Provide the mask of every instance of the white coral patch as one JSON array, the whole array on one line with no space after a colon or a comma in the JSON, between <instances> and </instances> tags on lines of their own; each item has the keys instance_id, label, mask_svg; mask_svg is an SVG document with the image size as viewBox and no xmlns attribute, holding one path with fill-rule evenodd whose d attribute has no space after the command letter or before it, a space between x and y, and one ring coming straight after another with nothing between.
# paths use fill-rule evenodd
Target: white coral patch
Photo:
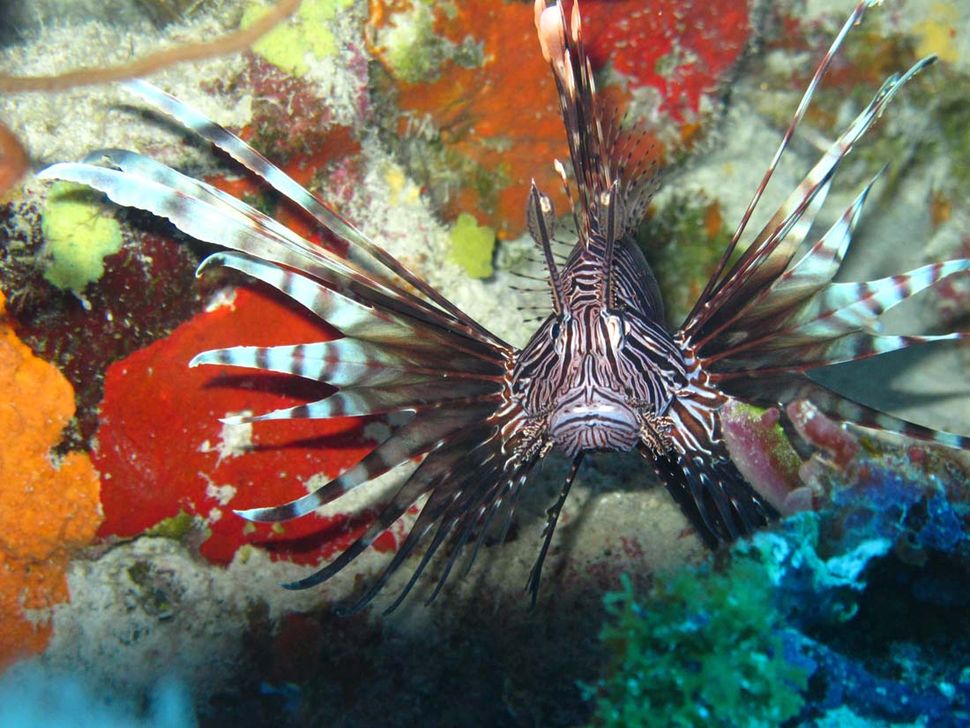
<instances>
[{"instance_id":1,"label":"white coral patch","mask_svg":"<svg viewBox=\"0 0 970 728\"><path fill-rule=\"evenodd\" d=\"M220 433L220 439L215 445L206 440L199 446L198 451L204 453L214 452L218 454L217 466L225 459L242 455L253 449L253 428L252 423L223 423ZM246 410L239 412L227 412L224 417L247 416L253 415L252 411Z\"/></svg>"},{"instance_id":2,"label":"white coral patch","mask_svg":"<svg viewBox=\"0 0 970 728\"><path fill-rule=\"evenodd\" d=\"M213 482L211 479L207 478L208 482L206 489L206 496L216 501L222 506L227 506L237 493L237 489L231 485L219 485Z\"/></svg>"}]
</instances>

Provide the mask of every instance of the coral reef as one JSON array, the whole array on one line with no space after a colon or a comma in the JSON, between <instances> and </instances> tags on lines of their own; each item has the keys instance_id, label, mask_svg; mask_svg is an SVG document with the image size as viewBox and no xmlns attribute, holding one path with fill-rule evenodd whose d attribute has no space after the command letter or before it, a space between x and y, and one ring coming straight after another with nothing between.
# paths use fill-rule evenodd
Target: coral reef
<instances>
[{"instance_id":1,"label":"coral reef","mask_svg":"<svg viewBox=\"0 0 970 728\"><path fill-rule=\"evenodd\" d=\"M51 365L37 358L14 334L4 312L5 299L0 293L0 390L6 394L0 408L0 543L0 668L20 656L43 649L50 635L49 608L68 598L65 571L72 552L92 542L100 519L98 477L86 453L71 453L53 463L48 452L75 411L71 384Z\"/></svg>"},{"instance_id":2,"label":"coral reef","mask_svg":"<svg viewBox=\"0 0 970 728\"><path fill-rule=\"evenodd\" d=\"M820 512L802 512L734 547L725 562L679 572L659 581L641 600L628 585L605 598L610 618L601 635L613 656L606 678L587 690L597 703L597 722L606 725L771 725L798 716L799 722L845 720L850 715L869 721L957 726L970 719L970 677L961 658L970 647L963 616L970 605L966 576L970 568L970 496L965 487L967 471L937 466L930 476L918 465L908 469L892 457L869 456L857 462L849 479L834 487L831 504Z\"/></svg>"}]
</instances>

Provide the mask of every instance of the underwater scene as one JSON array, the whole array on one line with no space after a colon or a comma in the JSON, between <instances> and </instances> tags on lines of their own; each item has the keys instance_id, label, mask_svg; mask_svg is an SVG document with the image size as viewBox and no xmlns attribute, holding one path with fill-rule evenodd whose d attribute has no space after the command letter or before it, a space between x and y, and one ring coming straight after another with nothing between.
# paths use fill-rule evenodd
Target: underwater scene
<instances>
[{"instance_id":1,"label":"underwater scene","mask_svg":"<svg viewBox=\"0 0 970 728\"><path fill-rule=\"evenodd\" d=\"M0 727L370 726L970 726L970 4L961 0L134 0L0 0Z\"/></svg>"}]
</instances>

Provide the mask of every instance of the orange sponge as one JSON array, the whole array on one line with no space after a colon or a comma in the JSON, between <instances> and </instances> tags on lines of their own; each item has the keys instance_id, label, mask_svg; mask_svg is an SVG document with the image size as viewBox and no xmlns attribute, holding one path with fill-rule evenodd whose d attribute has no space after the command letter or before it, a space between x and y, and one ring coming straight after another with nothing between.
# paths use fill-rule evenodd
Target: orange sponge
<instances>
[{"instance_id":1,"label":"orange sponge","mask_svg":"<svg viewBox=\"0 0 970 728\"><path fill-rule=\"evenodd\" d=\"M18 657L44 649L50 633L49 614L43 610L68 599L66 568L71 551L91 542L101 519L98 476L86 453L72 453L56 462L49 455L50 448L58 441L61 431L74 414L74 395L71 385L54 366L38 358L16 337L6 317L4 296L0 292L0 393L0 483L0 625L0 670Z\"/></svg>"}]
</instances>

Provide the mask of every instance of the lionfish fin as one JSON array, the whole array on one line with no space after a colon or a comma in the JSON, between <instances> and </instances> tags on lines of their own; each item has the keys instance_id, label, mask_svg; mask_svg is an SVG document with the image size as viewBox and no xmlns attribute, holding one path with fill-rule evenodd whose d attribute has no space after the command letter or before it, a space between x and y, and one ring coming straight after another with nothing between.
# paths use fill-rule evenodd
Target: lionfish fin
<instances>
[{"instance_id":1,"label":"lionfish fin","mask_svg":"<svg viewBox=\"0 0 970 728\"><path fill-rule=\"evenodd\" d=\"M487 383L463 382L460 387L443 390L437 382L425 380L377 387L367 386L353 386L346 387L320 400L287 408L274 410L260 415L235 415L221 418L221 422L234 425L285 419L322 419L356 417L393 413L411 413L425 409L471 405L485 401L492 392L493 386Z\"/></svg>"},{"instance_id":2,"label":"lionfish fin","mask_svg":"<svg viewBox=\"0 0 970 728\"><path fill-rule=\"evenodd\" d=\"M200 265L198 274L216 268L235 270L282 293L341 333L342 338L284 346L237 346L199 353L189 364L243 367L297 376L340 388L321 400L260 414L228 416L223 421L235 424L302 418L325 419L383 414L403 416L389 436L353 467L314 491L284 504L236 511L239 516L257 522L278 522L302 517L389 472L421 459L361 538L333 563L289 587L302 588L325 581L356 557L409 508L425 498L425 505L398 553L356 605L367 604L431 527L437 529L420 567L401 595L406 594L439 547L465 543L481 520L488 521L502 505L512 509L519 486L543 452L508 445L524 437L524 414L510 399L506 377L514 351L240 139L171 96L140 80L126 86L238 161L351 245L346 259L308 241L270 217L209 184L187 176L131 151L106 149L89 156L84 163L54 165L41 172L41 178L72 180L98 189L120 205L139 208L165 218L189 236L230 249L210 256ZM454 565L454 552L437 586L435 594Z\"/></svg>"},{"instance_id":3,"label":"lionfish fin","mask_svg":"<svg viewBox=\"0 0 970 728\"><path fill-rule=\"evenodd\" d=\"M723 398L712 390L699 386L692 386L675 399L666 415L675 423L670 432L672 448L661 452L641 445L641 453L653 463L655 470L682 511L708 545L713 548L751 533L778 516L772 506L752 488L731 460L720 434L716 410Z\"/></svg>"},{"instance_id":4,"label":"lionfish fin","mask_svg":"<svg viewBox=\"0 0 970 728\"><path fill-rule=\"evenodd\" d=\"M904 73L890 76L864 109L829 148L729 270L728 261L783 152L843 38L873 2L863 0L855 8L819 66L719 266L676 337L684 349L692 355L717 387L728 395L766 406L789 403L795 398L825 401L825 414L869 426L953 446L964 446L965 437L918 426L840 397L806 376L827 366L870 357L934 341L967 341L970 336L958 333L929 336L900 336L880 333L881 315L905 300L951 276L970 271L970 260L956 260L930 264L902 274L868 282L833 283L875 178L867 184L838 220L796 261L840 164L906 82L936 59L932 56L921 59Z\"/></svg>"},{"instance_id":5,"label":"lionfish fin","mask_svg":"<svg viewBox=\"0 0 970 728\"><path fill-rule=\"evenodd\" d=\"M573 0L568 13L563 1L547 7L546 0L534 0L535 24L543 57L550 65L556 82L572 167L577 188L580 212L577 227L582 239L590 239L590 220L599 219L602 227L612 225L614 240L623 237L640 223L650 198L658 186L658 168L655 156L644 153L641 147L647 136L644 131L623 134L614 111L598 96L592 67L584 47L579 0ZM598 198L616 184L617 188L615 203L607 206Z\"/></svg>"},{"instance_id":6,"label":"lionfish fin","mask_svg":"<svg viewBox=\"0 0 970 728\"><path fill-rule=\"evenodd\" d=\"M707 305L715 288L723 279L724 274L737 246L754 211L761 199L779 162L790 142L796 128L803 118L817 89L835 56L851 29L860 23L867 9L881 2L883 0L860 0L844 23L817 67L792 117L779 145L741 219L715 270L686 320L690 321L700 314L700 308Z\"/></svg>"},{"instance_id":7,"label":"lionfish fin","mask_svg":"<svg viewBox=\"0 0 970 728\"><path fill-rule=\"evenodd\" d=\"M573 459L566 476L557 501L547 509L547 519L543 531L543 542L538 555L530 572L526 587L530 595L531 606L534 607L537 601L539 587L543 565L555 531L561 511L567 498L574 480L584 457L584 452L579 452Z\"/></svg>"},{"instance_id":8,"label":"lionfish fin","mask_svg":"<svg viewBox=\"0 0 970 728\"><path fill-rule=\"evenodd\" d=\"M554 313L559 316L563 311L565 296L561 279L551 246L552 239L555 227L555 214L552 201L549 197L538 190L533 179L531 186L527 207L527 226L534 241L539 245L542 250L548 274Z\"/></svg>"}]
</instances>

